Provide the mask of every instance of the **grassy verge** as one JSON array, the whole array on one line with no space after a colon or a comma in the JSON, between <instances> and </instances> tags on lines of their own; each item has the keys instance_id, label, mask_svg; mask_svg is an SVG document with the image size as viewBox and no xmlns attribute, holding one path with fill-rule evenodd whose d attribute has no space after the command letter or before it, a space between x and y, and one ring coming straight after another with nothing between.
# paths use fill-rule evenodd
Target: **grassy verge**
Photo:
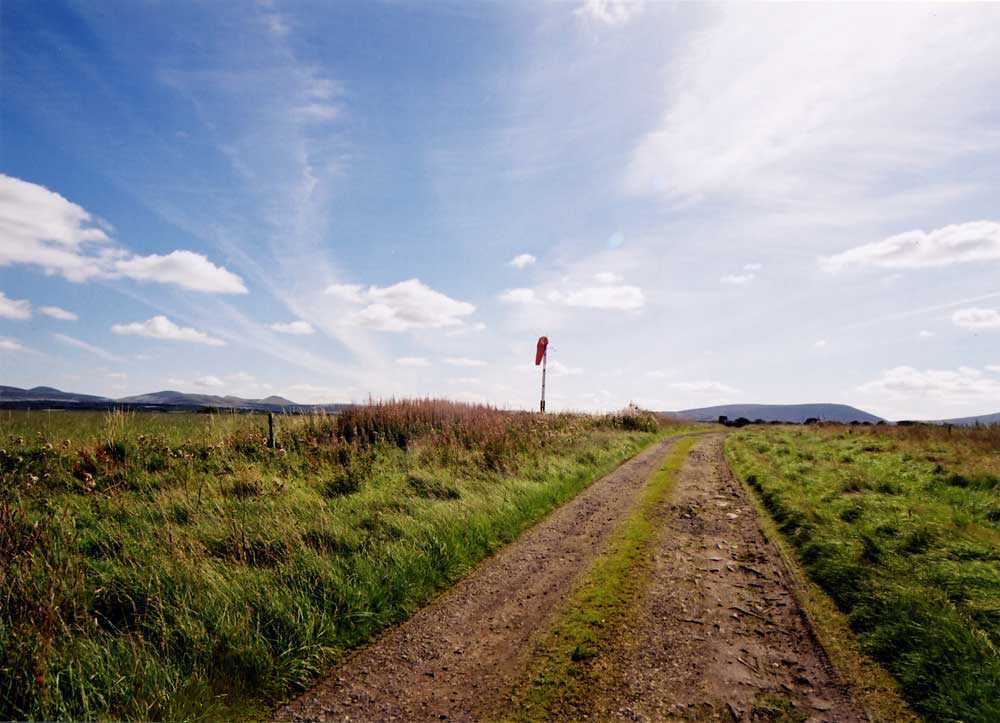
<instances>
[{"instance_id":1,"label":"grassy verge","mask_svg":"<svg viewBox=\"0 0 1000 723\"><path fill-rule=\"evenodd\" d=\"M662 467L642 490L634 508L616 531L608 546L586 572L582 582L570 599L557 622L542 641L527 670L524 680L514 693L511 721L579 720L589 709L590 697L597 688L597 661L614 648L615 630L623 622L645 576L642 569L646 564L646 552L657 530L651 514L654 507L667 491L697 438L685 438L675 443Z\"/></svg>"},{"instance_id":2,"label":"grassy verge","mask_svg":"<svg viewBox=\"0 0 1000 723\"><path fill-rule=\"evenodd\" d=\"M847 677L869 677L869 690L861 689L872 712L884 720L906 720L906 709L892 703L892 685L879 679L863 656L852 656L849 651L856 644L893 674L906 701L928 721L979 723L1000 720L1000 563L1000 447L996 430L970 430L834 427L806 428L756 428L746 428L728 438L727 455L735 472L754 489L811 579L823 590L810 601L821 635L841 641L830 648Z\"/></svg>"},{"instance_id":3,"label":"grassy verge","mask_svg":"<svg viewBox=\"0 0 1000 723\"><path fill-rule=\"evenodd\" d=\"M342 415L279 419L278 448L267 448L262 417L223 415L97 415L0 413L0 719L210 720L263 717L284 697L309 685L345 653L411 613L537 519L666 432L651 417L512 414L486 408L427 401L373 406Z\"/></svg>"}]
</instances>

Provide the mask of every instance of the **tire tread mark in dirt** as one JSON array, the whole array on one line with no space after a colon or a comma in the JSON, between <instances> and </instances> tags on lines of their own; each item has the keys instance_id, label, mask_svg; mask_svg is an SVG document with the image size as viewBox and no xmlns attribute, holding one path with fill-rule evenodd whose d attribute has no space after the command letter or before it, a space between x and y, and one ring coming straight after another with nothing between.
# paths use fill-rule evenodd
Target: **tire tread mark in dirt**
<instances>
[{"instance_id":1,"label":"tire tread mark in dirt","mask_svg":"<svg viewBox=\"0 0 1000 723\"><path fill-rule=\"evenodd\" d=\"M456 586L369 647L353 655L320 684L276 712L276 720L383 721L479 721L503 701L530 653L532 638L546 630L579 573L606 543L618 520L627 513L647 479L660 467L675 437L657 443L596 482L481 565Z\"/></svg>"}]
</instances>

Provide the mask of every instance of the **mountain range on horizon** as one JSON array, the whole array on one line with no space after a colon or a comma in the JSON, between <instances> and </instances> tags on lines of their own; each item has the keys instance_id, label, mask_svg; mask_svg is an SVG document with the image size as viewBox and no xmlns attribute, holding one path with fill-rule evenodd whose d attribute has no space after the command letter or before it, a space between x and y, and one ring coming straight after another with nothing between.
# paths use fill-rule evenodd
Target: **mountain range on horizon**
<instances>
[{"instance_id":1,"label":"mountain range on horizon","mask_svg":"<svg viewBox=\"0 0 1000 723\"><path fill-rule=\"evenodd\" d=\"M0 408L57 408L66 409L105 408L121 405L142 409L161 409L191 410L211 407L247 411L297 412L310 411L338 411L354 406L348 403L301 404L277 395L259 399L249 399L231 395L222 396L166 390L117 398L68 392L46 386L39 386L28 389L0 385ZM752 421L759 420L770 422L801 423L811 419L842 423L859 422L876 423L889 420L849 405L828 403L811 403L807 404L727 404L665 412L670 415L697 421L716 421L721 415L734 420L742 417ZM935 420L919 420L937 423L962 425L983 424L1000 424L1000 412L990 414Z\"/></svg>"},{"instance_id":2,"label":"mountain range on horizon","mask_svg":"<svg viewBox=\"0 0 1000 723\"><path fill-rule=\"evenodd\" d=\"M259 399L248 399L230 395L223 396L166 390L144 394L114 398L68 392L45 386L34 387L29 389L0 385L0 407L23 406L36 407L50 403L62 408L103 408L118 405L140 408L158 408L197 409L211 407L226 409L257 411L338 411L353 405L343 403L315 404L300 404L280 396L274 395Z\"/></svg>"}]
</instances>

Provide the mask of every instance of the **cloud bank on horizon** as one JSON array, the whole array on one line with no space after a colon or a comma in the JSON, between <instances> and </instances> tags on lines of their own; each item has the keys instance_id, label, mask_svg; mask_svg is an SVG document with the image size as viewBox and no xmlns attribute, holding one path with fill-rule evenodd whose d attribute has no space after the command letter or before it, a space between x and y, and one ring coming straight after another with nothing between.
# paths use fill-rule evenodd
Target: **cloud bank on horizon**
<instances>
[{"instance_id":1,"label":"cloud bank on horizon","mask_svg":"<svg viewBox=\"0 0 1000 723\"><path fill-rule=\"evenodd\" d=\"M732 402L844 402L893 418L941 418L1000 411L1000 179L1000 114L992 93L1000 84L1000 7L964 5L716 6L595 0L576 3L406 7L345 3L308 10L279 0L252 8L194 2L149 7L126 3L21 3L6 8L0 35L5 100L0 110L5 152L0 171L0 371L6 384L55 386L118 397L171 386L249 394L277 393L299 401L351 401L373 396L433 395L533 409L537 392L531 352L537 335L550 335L550 408L607 409L633 402L663 410Z\"/></svg>"}]
</instances>

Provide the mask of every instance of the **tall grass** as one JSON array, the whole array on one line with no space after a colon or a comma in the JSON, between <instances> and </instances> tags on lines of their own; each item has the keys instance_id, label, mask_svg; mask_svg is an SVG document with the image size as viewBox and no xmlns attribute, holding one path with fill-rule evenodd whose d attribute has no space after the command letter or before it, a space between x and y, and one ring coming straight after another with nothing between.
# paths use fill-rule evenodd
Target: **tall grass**
<instances>
[{"instance_id":1,"label":"tall grass","mask_svg":"<svg viewBox=\"0 0 1000 723\"><path fill-rule=\"evenodd\" d=\"M277 418L277 447L268 448L263 417L244 416L112 414L86 416L86 426L66 412L55 418L36 412L0 415L0 719L213 719L264 716L276 702L311 683L343 654L409 614L518 532L656 437L661 427L651 415L534 415L428 400L374 404L341 414Z\"/></svg>"},{"instance_id":2,"label":"tall grass","mask_svg":"<svg viewBox=\"0 0 1000 723\"><path fill-rule=\"evenodd\" d=\"M782 531L794 545L807 572L847 614L865 650L886 665L900 683L905 697L929 722L993 723L1000 718L1000 429L945 427L848 428L748 428L730 437L726 450L735 471L756 489Z\"/></svg>"}]
</instances>

